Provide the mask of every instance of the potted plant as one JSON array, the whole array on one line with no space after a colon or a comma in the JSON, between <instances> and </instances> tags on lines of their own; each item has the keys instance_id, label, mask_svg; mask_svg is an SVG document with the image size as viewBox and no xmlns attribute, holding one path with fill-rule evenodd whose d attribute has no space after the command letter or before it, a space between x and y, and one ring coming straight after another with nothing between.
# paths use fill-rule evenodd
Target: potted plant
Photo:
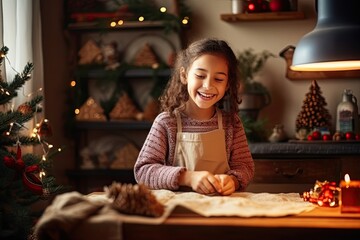
<instances>
[{"instance_id":1,"label":"potted plant","mask_svg":"<svg viewBox=\"0 0 360 240\"><path fill-rule=\"evenodd\" d=\"M245 115L251 119L256 120L259 112L262 108L270 104L271 100L270 94L267 88L263 84L259 82L254 80L255 75L259 73L264 66L269 57L275 57L275 55L268 51L264 50L256 54L252 48L248 48L243 51L238 53L238 65L240 70L241 84L240 89L240 93L242 101L239 107L241 115Z\"/></svg>"}]
</instances>

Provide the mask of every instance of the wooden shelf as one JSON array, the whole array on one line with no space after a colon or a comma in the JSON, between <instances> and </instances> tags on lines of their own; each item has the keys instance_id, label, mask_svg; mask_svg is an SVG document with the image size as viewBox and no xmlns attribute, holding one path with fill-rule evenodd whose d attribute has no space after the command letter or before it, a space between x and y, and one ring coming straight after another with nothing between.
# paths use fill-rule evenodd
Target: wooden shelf
<instances>
[{"instance_id":1,"label":"wooden shelf","mask_svg":"<svg viewBox=\"0 0 360 240\"><path fill-rule=\"evenodd\" d=\"M134 21L125 21L123 25L117 25L114 27L109 26L111 25L105 25L104 23L94 21L96 22L84 22L72 23L68 24L67 28L72 31L96 31L103 30L107 31L112 30L137 30L142 29L140 30L149 29L157 29L164 28L164 22L162 21L146 21L142 22Z\"/></svg>"},{"instance_id":2,"label":"wooden shelf","mask_svg":"<svg viewBox=\"0 0 360 240\"><path fill-rule=\"evenodd\" d=\"M304 19L305 17L304 13L299 11L289 11L287 12L275 12L255 13L251 13L231 14L221 14L221 19L224 21L230 22L249 21L264 21L285 20L293 20Z\"/></svg>"},{"instance_id":3,"label":"wooden shelf","mask_svg":"<svg viewBox=\"0 0 360 240\"><path fill-rule=\"evenodd\" d=\"M123 129L130 130L148 130L151 128L152 122L150 121L125 120L124 120L113 120L109 121L76 121L76 128L79 130L125 130Z\"/></svg>"},{"instance_id":4,"label":"wooden shelf","mask_svg":"<svg viewBox=\"0 0 360 240\"><path fill-rule=\"evenodd\" d=\"M80 68L76 70L75 75L76 77L83 78L104 78L112 76L114 77L118 77L122 75L123 70L119 68L120 69L114 70L107 70L103 67L93 67L92 69L86 68ZM163 77L170 77L171 73L171 69L167 68L156 69L146 68L135 68L133 69L128 69L123 76L126 78L140 78L156 76Z\"/></svg>"}]
</instances>

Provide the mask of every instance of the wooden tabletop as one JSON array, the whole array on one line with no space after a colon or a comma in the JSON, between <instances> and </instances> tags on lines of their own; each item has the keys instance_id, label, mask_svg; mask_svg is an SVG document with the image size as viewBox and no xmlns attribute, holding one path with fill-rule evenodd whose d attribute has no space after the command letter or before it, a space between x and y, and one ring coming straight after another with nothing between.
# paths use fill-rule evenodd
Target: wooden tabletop
<instances>
[{"instance_id":1,"label":"wooden tabletop","mask_svg":"<svg viewBox=\"0 0 360 240\"><path fill-rule=\"evenodd\" d=\"M154 239L169 239L173 240L182 239L210 240L214 239L219 240L224 239L228 240L235 239L243 239L256 240L265 239L269 240L274 239L289 239L293 240L300 239L318 240L325 239L360 239L360 213L341 213L339 207L334 208L318 207L313 210L298 215L283 217L252 217L248 218L236 217L204 217L200 216L181 208L177 208L167 220L162 224L156 225L124 223L123 228L124 239L129 240L134 239L139 240L144 239L149 240Z\"/></svg>"}]
</instances>

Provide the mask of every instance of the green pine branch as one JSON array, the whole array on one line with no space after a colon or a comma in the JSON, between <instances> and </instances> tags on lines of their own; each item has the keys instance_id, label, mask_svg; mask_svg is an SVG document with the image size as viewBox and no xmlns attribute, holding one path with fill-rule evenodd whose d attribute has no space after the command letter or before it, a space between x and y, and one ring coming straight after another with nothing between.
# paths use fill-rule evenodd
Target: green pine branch
<instances>
[{"instance_id":1,"label":"green pine branch","mask_svg":"<svg viewBox=\"0 0 360 240\"><path fill-rule=\"evenodd\" d=\"M30 78L31 80L31 74L30 74L33 70L33 64L31 63L27 63L22 72L23 73L20 73L16 74L12 82L8 83L4 81L1 81L0 84L2 94L0 96L0 104L2 105L10 102L10 100L17 96L17 90L23 86Z\"/></svg>"}]
</instances>

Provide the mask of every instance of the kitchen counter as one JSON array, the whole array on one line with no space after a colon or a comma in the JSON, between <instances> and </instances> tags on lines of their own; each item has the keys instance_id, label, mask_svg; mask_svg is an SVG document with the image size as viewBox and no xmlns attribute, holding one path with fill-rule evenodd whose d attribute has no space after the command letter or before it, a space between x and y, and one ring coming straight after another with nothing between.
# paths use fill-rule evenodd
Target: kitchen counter
<instances>
[{"instance_id":1,"label":"kitchen counter","mask_svg":"<svg viewBox=\"0 0 360 240\"><path fill-rule=\"evenodd\" d=\"M295 240L314 239L318 240L339 239L360 239L360 214L341 214L339 208L333 208L319 207L312 211L293 216L273 218L260 217L248 218L226 217L201 217L197 215L189 213L173 213L163 224L157 225L153 225L129 223L123 223L123 229L124 239L129 240L135 239L138 240L144 239L148 240L169 239L175 240L179 239L201 239L212 240L225 239L229 240L236 239L251 240L266 239L270 240L287 239Z\"/></svg>"},{"instance_id":2,"label":"kitchen counter","mask_svg":"<svg viewBox=\"0 0 360 240\"><path fill-rule=\"evenodd\" d=\"M276 154L298 155L300 154L307 155L360 155L360 141L345 142L347 141L337 142L316 141L311 142L305 141L297 141L293 140L295 141L280 143L250 143L249 146L251 151L253 155L272 154Z\"/></svg>"}]
</instances>

